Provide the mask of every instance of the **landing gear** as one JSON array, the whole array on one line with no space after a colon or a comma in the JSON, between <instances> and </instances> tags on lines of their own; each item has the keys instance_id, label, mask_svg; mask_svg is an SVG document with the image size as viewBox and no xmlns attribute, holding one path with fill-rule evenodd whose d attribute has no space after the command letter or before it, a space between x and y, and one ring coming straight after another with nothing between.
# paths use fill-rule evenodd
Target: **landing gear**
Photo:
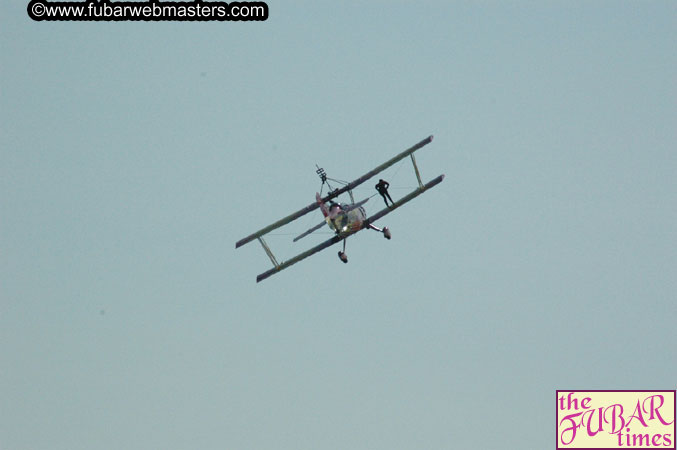
<instances>
[{"instance_id":1,"label":"landing gear","mask_svg":"<svg viewBox=\"0 0 677 450\"><path fill-rule=\"evenodd\" d=\"M345 252L346 243L346 239L343 239L343 251L339 251L338 254L339 258L343 263L347 263L348 262L348 258Z\"/></svg>"},{"instance_id":2,"label":"landing gear","mask_svg":"<svg viewBox=\"0 0 677 450\"><path fill-rule=\"evenodd\" d=\"M371 224L368 224L368 228L382 233L385 238L389 240L392 238L391 230L387 227L379 228ZM340 260L344 263L348 263L348 258L345 252L346 246L346 237L343 240L343 250L338 252L338 256Z\"/></svg>"},{"instance_id":3,"label":"landing gear","mask_svg":"<svg viewBox=\"0 0 677 450\"><path fill-rule=\"evenodd\" d=\"M384 237L389 240L391 239L392 235L390 230L387 226L382 229L377 227L369 223L368 227L373 230L383 233Z\"/></svg>"}]
</instances>

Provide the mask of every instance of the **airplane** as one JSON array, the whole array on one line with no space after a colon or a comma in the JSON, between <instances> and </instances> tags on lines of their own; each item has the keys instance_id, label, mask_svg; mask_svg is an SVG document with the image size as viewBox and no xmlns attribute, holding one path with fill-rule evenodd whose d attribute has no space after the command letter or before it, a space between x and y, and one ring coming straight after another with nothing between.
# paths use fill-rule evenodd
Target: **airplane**
<instances>
[{"instance_id":1,"label":"airplane","mask_svg":"<svg viewBox=\"0 0 677 450\"><path fill-rule=\"evenodd\" d=\"M421 179L420 173L414 156L414 152L433 141L432 135L407 149L353 181L349 183L339 182L344 185L340 188L332 189L327 180L338 182L327 177L324 169L318 168L317 172L322 181L322 189L327 183L331 190L323 198L320 193L316 193L315 202L237 241L236 248L257 239L273 264L272 268L258 275L256 279L257 283L320 251L325 249L339 242L343 241L343 250L338 252L339 259L346 264L348 261L345 251L347 238L363 229L371 229L382 233L385 238L391 240L392 234L388 227L378 228L373 223L443 181L445 175L443 174L424 184ZM407 156L411 158L418 185L416 189L368 218L364 205L370 198L358 202L354 201L352 190L363 183ZM297 255L286 261L278 262L263 236L319 208L324 216L324 221L294 238L295 242L328 224L334 233L333 237ZM347 192L352 200L348 203L334 202L338 197Z\"/></svg>"}]
</instances>

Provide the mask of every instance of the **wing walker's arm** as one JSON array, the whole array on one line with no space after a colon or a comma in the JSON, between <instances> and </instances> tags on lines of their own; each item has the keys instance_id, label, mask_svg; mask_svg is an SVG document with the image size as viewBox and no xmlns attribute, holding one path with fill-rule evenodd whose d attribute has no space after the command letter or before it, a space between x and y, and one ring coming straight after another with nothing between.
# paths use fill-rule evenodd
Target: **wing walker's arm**
<instances>
[{"instance_id":1,"label":"wing walker's arm","mask_svg":"<svg viewBox=\"0 0 677 450\"><path fill-rule=\"evenodd\" d=\"M330 193L322 199L325 203L341 194L351 190L402 159L410 155L413 157L413 153L424 146L428 144L433 140L433 136L431 135L408 149L404 151L347 185L337 190ZM237 248L257 238L266 234L275 229L285 225L294 220L318 208L317 201L298 211L289 215L266 227L236 242L236 248Z\"/></svg>"}]
</instances>

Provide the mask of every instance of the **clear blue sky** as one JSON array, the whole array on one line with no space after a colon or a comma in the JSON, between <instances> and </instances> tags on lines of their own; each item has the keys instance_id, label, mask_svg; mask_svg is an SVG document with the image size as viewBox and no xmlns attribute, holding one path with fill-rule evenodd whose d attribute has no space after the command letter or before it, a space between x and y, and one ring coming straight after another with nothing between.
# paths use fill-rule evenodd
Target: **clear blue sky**
<instances>
[{"instance_id":1,"label":"clear blue sky","mask_svg":"<svg viewBox=\"0 0 677 450\"><path fill-rule=\"evenodd\" d=\"M272 2L266 23L37 23L27 17L25 0L0 5L0 446L3 450L206 449L271 449L552 448L555 389L674 389L676 380L677 158L677 5L670 1L638 2ZM319 182L314 172L316 162L335 178L352 179L430 134L436 139L416 156L425 180L445 172L445 182L382 221L394 231L391 242L367 231L348 241L349 265L340 264L334 247L257 285L254 277L271 265L256 242L235 251L235 240L313 201ZM321 234L292 245L287 234L267 239L281 260L330 235ZM395 196L416 184L408 164L387 172ZM319 212L280 232L297 233L322 220ZM375 198L365 206L374 212L381 199ZM373 182L356 194L372 195Z\"/></svg>"}]
</instances>

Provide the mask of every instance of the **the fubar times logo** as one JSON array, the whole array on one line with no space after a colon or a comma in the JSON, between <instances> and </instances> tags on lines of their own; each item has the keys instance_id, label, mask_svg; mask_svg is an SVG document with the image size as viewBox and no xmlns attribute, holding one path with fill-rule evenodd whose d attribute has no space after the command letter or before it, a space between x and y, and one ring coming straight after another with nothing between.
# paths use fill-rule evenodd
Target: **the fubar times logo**
<instances>
[{"instance_id":1,"label":"the fubar times logo","mask_svg":"<svg viewBox=\"0 0 677 450\"><path fill-rule=\"evenodd\" d=\"M574 391L563 390L556 390L556 414L557 450L572 449L586 449L609 450L638 448L672 450L676 450L676 413L675 390L640 391L609 390Z\"/></svg>"}]
</instances>

